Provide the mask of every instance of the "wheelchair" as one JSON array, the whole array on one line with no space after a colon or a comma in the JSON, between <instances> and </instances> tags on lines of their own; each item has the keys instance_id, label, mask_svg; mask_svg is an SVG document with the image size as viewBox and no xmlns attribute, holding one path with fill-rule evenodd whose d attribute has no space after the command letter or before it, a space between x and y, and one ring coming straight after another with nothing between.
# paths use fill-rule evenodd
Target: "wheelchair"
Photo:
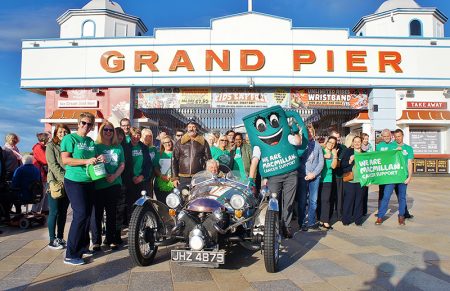
<instances>
[{"instance_id":1,"label":"wheelchair","mask_svg":"<svg viewBox=\"0 0 450 291\"><path fill-rule=\"evenodd\" d=\"M19 188L13 188L10 181L4 183L0 192L0 215L6 223L10 226L18 227L25 230L35 224L40 225L44 225L46 222L46 216L39 212L34 212L29 210L29 204L36 204L40 202L44 196L42 183L40 181L32 182L29 186L28 193L24 194ZM26 205L26 211L18 214L10 215L9 211L13 205Z\"/></svg>"}]
</instances>

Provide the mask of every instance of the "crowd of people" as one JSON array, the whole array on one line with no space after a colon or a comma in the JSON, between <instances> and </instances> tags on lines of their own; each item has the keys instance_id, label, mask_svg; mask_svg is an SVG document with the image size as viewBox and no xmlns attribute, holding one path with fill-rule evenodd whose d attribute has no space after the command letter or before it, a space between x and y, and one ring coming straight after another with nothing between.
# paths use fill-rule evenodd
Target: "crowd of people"
<instances>
[{"instance_id":1,"label":"crowd of people","mask_svg":"<svg viewBox=\"0 0 450 291\"><path fill-rule=\"evenodd\" d=\"M12 187L19 188L21 193L28 191L28 184L38 180L43 185L44 197L40 203L33 206L32 211L48 211L49 248L56 249L66 248L65 263L75 265L84 264L83 257L102 250L102 245L115 251L122 242L122 231L129 223L135 201L140 197L142 191L164 203L168 194L176 187L183 187L189 184L193 176L200 171L207 169L214 173L219 172L219 166L224 166L253 181L258 189L268 181L250 169L256 153L243 134L230 130L223 134L213 132L201 135L195 122L190 120L184 129L172 129L173 136L162 130L156 139L150 129L133 127L129 119L122 119L118 128L107 120L101 124L95 141L88 135L94 126L95 117L88 112L80 114L76 131L71 133L67 125L57 124L52 135L42 133L37 135L38 140L30 155L23 156L18 149L19 137L13 133L6 135L4 147L0 151L0 171L2 181L12 181ZM411 180L413 152L412 148L403 142L403 133L399 128L393 132L394 140L389 129L382 131L382 142L373 147L367 134L356 135L352 133L346 136L343 144L339 132L331 131L326 139L319 143L313 126L308 124L308 144L299 157L301 165L293 175L294 180L289 184L294 194L287 202L282 204L282 217L296 217L301 231L318 230L331 230L333 221L342 221L342 225L362 225L367 214L368 188L361 186L355 175L355 154L373 151L401 150L408 167L408 177L404 183L379 186L379 206L376 224L382 224L388 208L389 200L393 191L398 195L399 207L398 223L405 225L405 218L411 218L406 205L407 186ZM73 211L73 216L66 242L64 232L69 203ZM293 237L289 222L283 230L283 235L287 238ZM12 211L12 201L1 201L7 212ZM21 204L14 205L16 215L21 212ZM4 219L9 220L9 212Z\"/></svg>"}]
</instances>

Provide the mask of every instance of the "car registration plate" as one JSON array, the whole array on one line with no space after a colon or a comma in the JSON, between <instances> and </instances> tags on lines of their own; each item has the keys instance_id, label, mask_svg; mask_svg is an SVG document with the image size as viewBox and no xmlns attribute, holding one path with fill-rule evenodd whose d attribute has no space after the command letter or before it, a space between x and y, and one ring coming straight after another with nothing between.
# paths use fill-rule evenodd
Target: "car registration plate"
<instances>
[{"instance_id":1,"label":"car registration plate","mask_svg":"<svg viewBox=\"0 0 450 291\"><path fill-rule=\"evenodd\" d=\"M171 250L171 261L178 262L207 263L211 263L224 264L224 258L225 254L224 252L210 251L202 251L180 250Z\"/></svg>"}]
</instances>

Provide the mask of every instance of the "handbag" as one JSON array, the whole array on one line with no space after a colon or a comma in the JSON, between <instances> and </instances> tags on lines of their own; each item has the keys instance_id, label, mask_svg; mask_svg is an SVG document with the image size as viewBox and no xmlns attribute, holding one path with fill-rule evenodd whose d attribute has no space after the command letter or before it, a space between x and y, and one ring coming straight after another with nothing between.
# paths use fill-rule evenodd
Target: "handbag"
<instances>
[{"instance_id":1,"label":"handbag","mask_svg":"<svg viewBox=\"0 0 450 291\"><path fill-rule=\"evenodd\" d=\"M58 199L64 197L65 195L64 185L63 182L54 181L50 181L49 184L50 194L53 199Z\"/></svg>"},{"instance_id":2,"label":"handbag","mask_svg":"<svg viewBox=\"0 0 450 291\"><path fill-rule=\"evenodd\" d=\"M348 182L354 179L354 176L353 171L349 171L351 172L344 173L343 176L343 180L344 182Z\"/></svg>"}]
</instances>

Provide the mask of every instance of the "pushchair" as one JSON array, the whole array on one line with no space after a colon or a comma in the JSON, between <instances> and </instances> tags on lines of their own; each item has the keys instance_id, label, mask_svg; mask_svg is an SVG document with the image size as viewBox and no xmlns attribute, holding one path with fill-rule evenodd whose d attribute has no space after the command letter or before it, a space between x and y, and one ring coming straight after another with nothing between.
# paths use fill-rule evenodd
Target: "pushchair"
<instances>
[{"instance_id":1,"label":"pushchair","mask_svg":"<svg viewBox=\"0 0 450 291\"><path fill-rule=\"evenodd\" d=\"M42 200L43 196L43 184L39 181L35 181L28 185L28 190L26 193L19 188L13 188L10 182L7 182L6 192L4 189L6 199L9 204L9 207L6 211L7 215L9 215L9 210L13 204L16 205L25 205L26 209L25 212L13 215L9 220L9 226L17 226L23 229L27 229L33 224L44 225L46 222L46 216L39 212L34 212L29 210L29 204L34 204L38 203Z\"/></svg>"}]
</instances>

